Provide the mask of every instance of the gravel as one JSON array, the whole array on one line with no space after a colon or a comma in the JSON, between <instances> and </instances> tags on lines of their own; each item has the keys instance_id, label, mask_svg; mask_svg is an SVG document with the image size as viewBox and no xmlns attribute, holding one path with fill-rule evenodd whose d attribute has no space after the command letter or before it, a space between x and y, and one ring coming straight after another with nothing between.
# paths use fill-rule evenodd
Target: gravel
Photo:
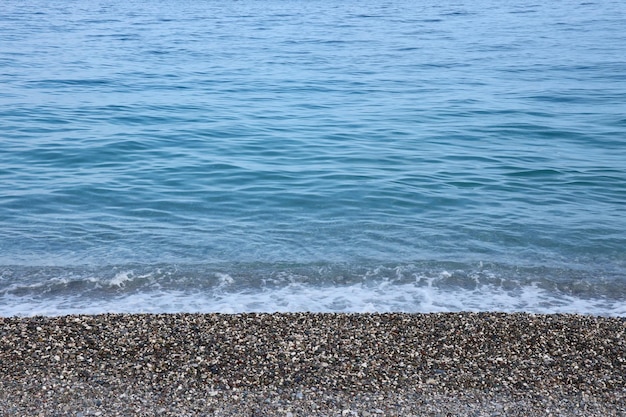
<instances>
[{"instance_id":1,"label":"gravel","mask_svg":"<svg viewBox=\"0 0 626 417\"><path fill-rule=\"evenodd\" d=\"M143 315L115 314L0 319L0 416L286 416L626 416L626 318L616 318L572 315L545 315L493 313L391 314L250 314L173 314Z\"/></svg>"}]
</instances>

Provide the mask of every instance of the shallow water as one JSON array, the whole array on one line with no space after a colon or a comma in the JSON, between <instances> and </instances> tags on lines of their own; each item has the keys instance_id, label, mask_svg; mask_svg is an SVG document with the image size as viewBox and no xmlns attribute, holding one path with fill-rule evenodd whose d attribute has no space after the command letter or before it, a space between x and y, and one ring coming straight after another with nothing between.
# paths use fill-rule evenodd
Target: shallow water
<instances>
[{"instance_id":1,"label":"shallow water","mask_svg":"<svg viewBox=\"0 0 626 417\"><path fill-rule=\"evenodd\" d=\"M8 0L0 13L0 266L0 315L120 311L433 311L486 310L626 315L626 31L626 8L619 2L516 2L363 1L353 5L332 1L188 1L182 2L84 1L59 4Z\"/></svg>"}]
</instances>

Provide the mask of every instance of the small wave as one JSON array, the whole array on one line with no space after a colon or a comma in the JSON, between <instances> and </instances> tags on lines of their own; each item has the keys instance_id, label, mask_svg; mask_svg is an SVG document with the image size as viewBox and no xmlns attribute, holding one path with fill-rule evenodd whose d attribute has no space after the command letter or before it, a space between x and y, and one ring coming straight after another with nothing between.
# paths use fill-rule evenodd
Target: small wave
<instances>
[{"instance_id":1,"label":"small wave","mask_svg":"<svg viewBox=\"0 0 626 417\"><path fill-rule=\"evenodd\" d=\"M253 312L407 312L411 313L477 311L552 313L572 313L611 316L626 316L623 287L619 279L584 278L571 271L555 271L535 269L514 272L502 267L490 269L483 265L474 266L450 264L425 267L421 265L374 266L370 267L343 265L240 265L233 269L211 266L113 267L109 269L80 271L75 269L45 280L41 280L41 271L20 277L0 271L0 316L117 313L140 313L213 312L230 313Z\"/></svg>"}]
</instances>

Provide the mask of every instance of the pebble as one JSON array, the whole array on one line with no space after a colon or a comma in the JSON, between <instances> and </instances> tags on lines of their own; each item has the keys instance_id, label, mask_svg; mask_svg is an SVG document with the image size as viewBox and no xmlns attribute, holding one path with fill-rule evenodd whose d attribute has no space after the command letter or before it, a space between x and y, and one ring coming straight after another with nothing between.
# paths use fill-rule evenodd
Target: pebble
<instances>
[{"instance_id":1,"label":"pebble","mask_svg":"<svg viewBox=\"0 0 626 417\"><path fill-rule=\"evenodd\" d=\"M476 415L539 416L549 412L575 416L626 416L626 318L571 315L549 315L489 313L383 314L311 314L307 313L251 314L177 314L137 315L116 314L52 317L0 318L0 415L74 415L97 406L101 416L252 415L266 416L387 415Z\"/></svg>"}]
</instances>

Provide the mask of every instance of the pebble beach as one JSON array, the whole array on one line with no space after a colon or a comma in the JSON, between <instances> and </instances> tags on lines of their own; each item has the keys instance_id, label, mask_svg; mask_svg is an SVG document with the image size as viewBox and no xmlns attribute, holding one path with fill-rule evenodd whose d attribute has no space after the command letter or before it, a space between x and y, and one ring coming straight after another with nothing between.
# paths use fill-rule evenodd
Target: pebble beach
<instances>
[{"instance_id":1,"label":"pebble beach","mask_svg":"<svg viewBox=\"0 0 626 417\"><path fill-rule=\"evenodd\" d=\"M487 313L390 314L313 314L305 313L249 314L119 314L0 318L0 416L344 416L626 416L626 319L621 317Z\"/></svg>"}]
</instances>

